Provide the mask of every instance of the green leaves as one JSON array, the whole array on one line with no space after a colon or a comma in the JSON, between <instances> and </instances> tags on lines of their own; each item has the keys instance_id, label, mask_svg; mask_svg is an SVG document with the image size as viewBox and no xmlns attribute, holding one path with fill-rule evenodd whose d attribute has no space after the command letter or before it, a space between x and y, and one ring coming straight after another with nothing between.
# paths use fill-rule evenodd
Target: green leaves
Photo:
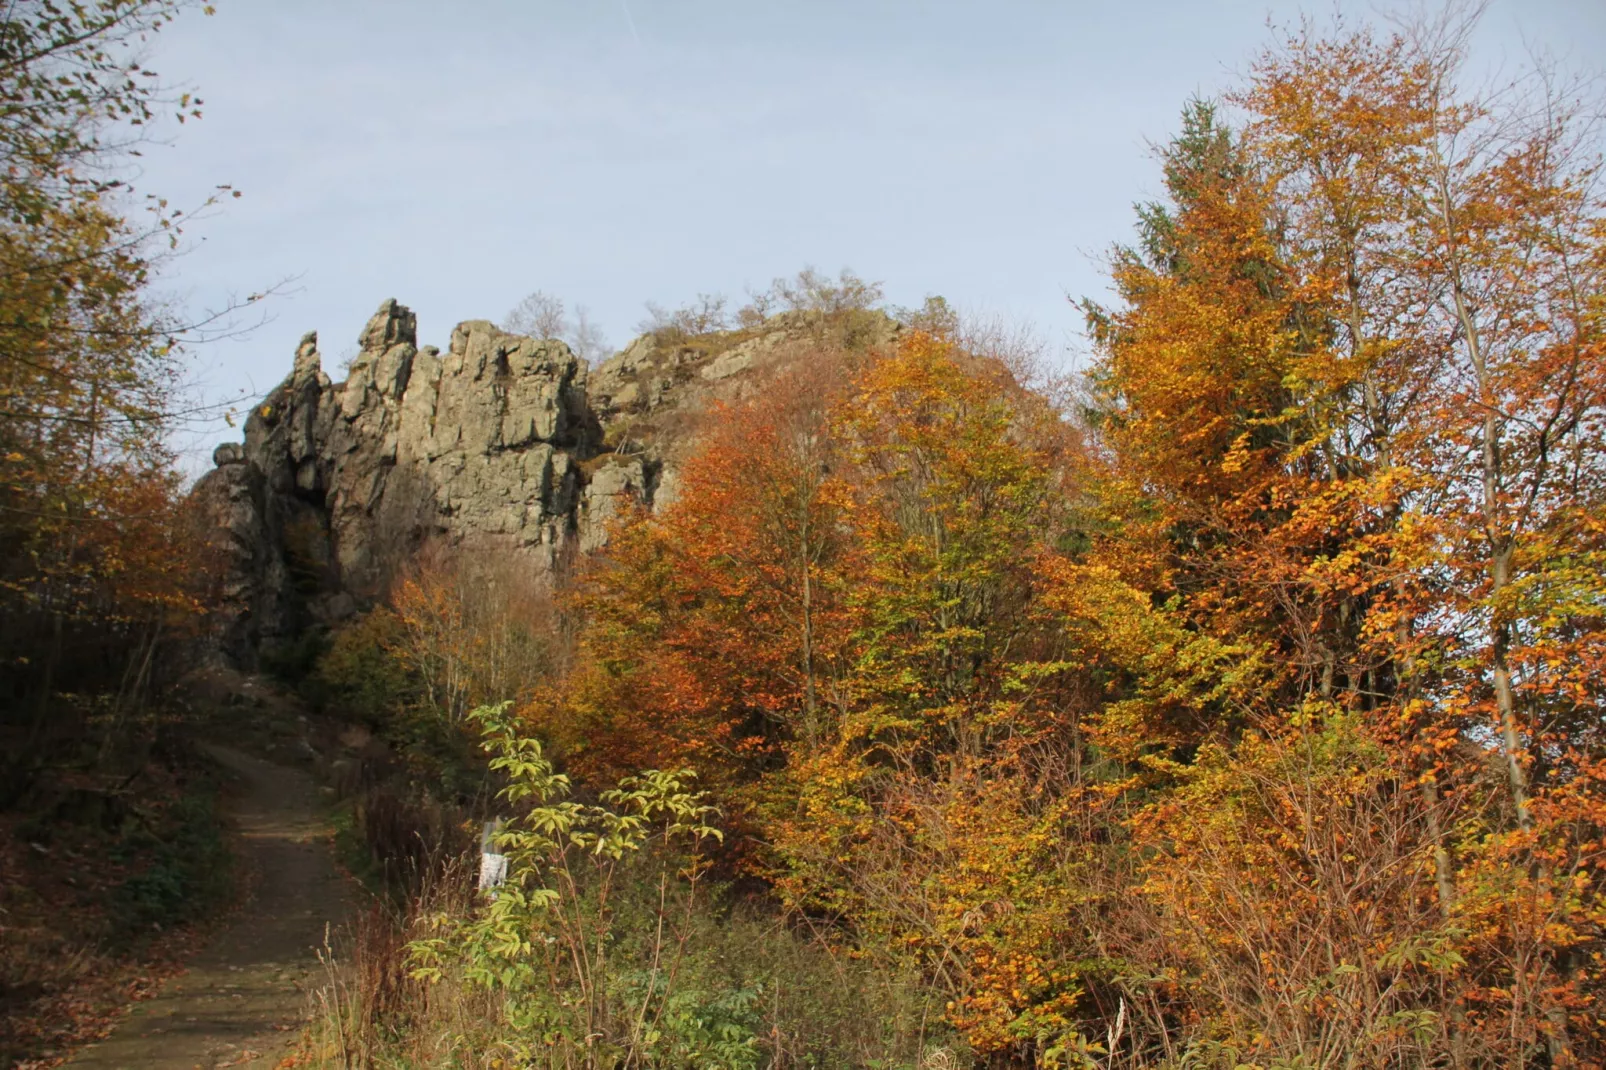
<instances>
[{"instance_id":1,"label":"green leaves","mask_svg":"<svg viewBox=\"0 0 1606 1070\"><path fill-rule=\"evenodd\" d=\"M480 726L491 768L507 778L498 798L514 809L495 839L508 860L508 878L468 916L439 915L429 920L429 934L408 946L409 972L415 979L438 985L455 979L502 996L513 1035L500 1039L534 1063L599 1068L626 1065L690 1065L746 1070L759 1062L753 1023L757 990L708 991L678 983L685 937L673 938L674 926L689 924L698 880L706 866L698 847L723 835L713 824L719 813L695 787L691 769L645 771L600 794L596 806L570 799L570 779L555 771L539 740L525 734L508 701L474 709L468 716ZM633 953L630 969L615 961ZM641 902L646 890L657 902ZM641 949L643 929L652 934Z\"/></svg>"}]
</instances>

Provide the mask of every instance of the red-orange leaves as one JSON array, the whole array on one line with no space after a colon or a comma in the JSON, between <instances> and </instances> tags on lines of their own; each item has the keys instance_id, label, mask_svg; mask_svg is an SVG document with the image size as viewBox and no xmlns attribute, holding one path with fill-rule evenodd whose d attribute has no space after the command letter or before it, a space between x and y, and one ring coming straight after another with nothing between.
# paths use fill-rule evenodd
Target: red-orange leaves
<instances>
[{"instance_id":1,"label":"red-orange leaves","mask_svg":"<svg viewBox=\"0 0 1606 1070\"><path fill-rule=\"evenodd\" d=\"M585 636L584 688L574 732L594 759L625 767L671 761L717 767L709 774L742 780L766 764L782 740L818 745L831 709L839 706L843 650L852 626L841 596L854 553L849 529L850 498L834 471L839 465L826 420L834 381L829 354L768 385L760 397L713 410L697 450L679 469L675 499L653 516L642 516L618 531L582 599L592 618Z\"/></svg>"}]
</instances>

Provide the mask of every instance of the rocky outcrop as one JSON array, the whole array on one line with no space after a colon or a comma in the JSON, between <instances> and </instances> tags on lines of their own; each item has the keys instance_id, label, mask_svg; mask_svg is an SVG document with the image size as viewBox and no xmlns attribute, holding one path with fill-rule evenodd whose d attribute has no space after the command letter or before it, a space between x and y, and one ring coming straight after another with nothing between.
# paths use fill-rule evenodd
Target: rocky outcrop
<instances>
[{"instance_id":1,"label":"rocky outcrop","mask_svg":"<svg viewBox=\"0 0 1606 1070\"><path fill-rule=\"evenodd\" d=\"M713 400L739 397L791 354L820 340L803 314L780 316L756 328L689 339L646 335L593 371L562 342L511 335L483 320L458 324L445 351L418 345L416 316L391 299L367 322L343 383L325 373L315 332L300 340L290 375L249 414L243 444L221 445L194 492L207 515L222 562L216 641L226 660L251 669L262 659L294 659L307 638L381 594L395 569L426 542L442 542L475 552L512 555L542 573L605 543L609 522L638 503L651 507L673 497L675 465L689 447L696 419ZM897 325L879 314L868 319L871 343L894 337Z\"/></svg>"}]
</instances>

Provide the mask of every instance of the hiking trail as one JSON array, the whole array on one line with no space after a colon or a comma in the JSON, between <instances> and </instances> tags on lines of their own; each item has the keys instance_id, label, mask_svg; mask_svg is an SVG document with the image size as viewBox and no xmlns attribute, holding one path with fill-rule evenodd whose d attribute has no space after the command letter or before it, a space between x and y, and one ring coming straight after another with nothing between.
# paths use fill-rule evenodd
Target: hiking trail
<instances>
[{"instance_id":1,"label":"hiking trail","mask_svg":"<svg viewBox=\"0 0 1606 1070\"><path fill-rule=\"evenodd\" d=\"M106 1038L83 1049L64 1065L73 1070L179 1070L274 1066L299 1035L309 1004L309 993L322 979L317 952L348 917L353 891L335 868L325 810L312 774L302 769L276 764L221 744L205 743L200 746L236 781L226 801L234 828L238 861L251 875L251 896L196 956L185 973L171 981L157 997L137 1004Z\"/></svg>"}]
</instances>

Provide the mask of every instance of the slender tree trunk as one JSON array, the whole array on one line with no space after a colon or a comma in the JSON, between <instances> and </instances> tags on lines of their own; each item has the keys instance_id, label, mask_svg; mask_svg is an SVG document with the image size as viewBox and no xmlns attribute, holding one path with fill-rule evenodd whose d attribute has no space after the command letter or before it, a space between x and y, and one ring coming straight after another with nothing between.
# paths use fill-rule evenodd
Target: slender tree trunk
<instances>
[{"instance_id":1,"label":"slender tree trunk","mask_svg":"<svg viewBox=\"0 0 1606 1070\"><path fill-rule=\"evenodd\" d=\"M819 743L818 702L815 679L812 616L812 566L808 506L805 501L801 514L800 562L801 570L801 629L805 714L805 733L807 745L811 754L817 752Z\"/></svg>"},{"instance_id":2,"label":"slender tree trunk","mask_svg":"<svg viewBox=\"0 0 1606 1070\"><path fill-rule=\"evenodd\" d=\"M69 484L66 499L62 502L67 524L65 546L62 552L60 573L56 581L55 603L51 621L51 639L47 652L44 672L29 741L29 751L35 750L40 743L50 707L50 701L61 659L64 624L59 585L63 576L70 584L76 557L77 531L73 506L73 484ZM83 465L75 484L87 483L93 470L97 444L99 405L99 383L91 383L88 437L84 451Z\"/></svg>"},{"instance_id":3,"label":"slender tree trunk","mask_svg":"<svg viewBox=\"0 0 1606 1070\"><path fill-rule=\"evenodd\" d=\"M1481 403L1487 407L1480 426L1482 521L1490 549L1490 602L1497 604L1510 579L1511 539L1499 514L1499 497L1504 474L1499 438L1500 432L1487 361L1476 322L1458 280L1453 287L1454 303L1474 369ZM1490 665L1503 753L1519 827L1525 831L1531 829L1530 787L1524 763L1525 749L1520 735L1508 660L1510 632L1496 610L1490 629Z\"/></svg>"},{"instance_id":4,"label":"slender tree trunk","mask_svg":"<svg viewBox=\"0 0 1606 1070\"><path fill-rule=\"evenodd\" d=\"M1458 277L1451 280L1454 307L1475 373L1479 399L1485 410L1480 424L1481 518L1489 550L1490 603L1494 606L1490 627L1490 666L1500 738L1513 805L1519 829L1525 832L1533 830L1530 781L1509 662L1511 631L1499 612L1499 598L1510 584L1514 533L1500 515L1500 501L1505 474L1500 438L1500 427L1491 374L1478 325ZM1572 1066L1567 1013L1556 1001L1539 997L1549 1028L1547 1038L1552 1066ZM1556 971L1558 964L1554 950L1536 935L1540 975ZM1536 878L1542 890L1550 885L1548 866L1538 860ZM1444 195L1445 210L1450 210L1447 189Z\"/></svg>"},{"instance_id":5,"label":"slender tree trunk","mask_svg":"<svg viewBox=\"0 0 1606 1070\"><path fill-rule=\"evenodd\" d=\"M1530 799L1531 787L1524 760L1526 749L1521 736L1508 659L1510 642L1510 627L1498 619L1491 626L1491 662L1494 690L1508 777L1519 827L1526 832L1534 827ZM1508 545L1493 554L1491 596L1496 599L1509 583L1509 566L1510 550Z\"/></svg>"}]
</instances>

